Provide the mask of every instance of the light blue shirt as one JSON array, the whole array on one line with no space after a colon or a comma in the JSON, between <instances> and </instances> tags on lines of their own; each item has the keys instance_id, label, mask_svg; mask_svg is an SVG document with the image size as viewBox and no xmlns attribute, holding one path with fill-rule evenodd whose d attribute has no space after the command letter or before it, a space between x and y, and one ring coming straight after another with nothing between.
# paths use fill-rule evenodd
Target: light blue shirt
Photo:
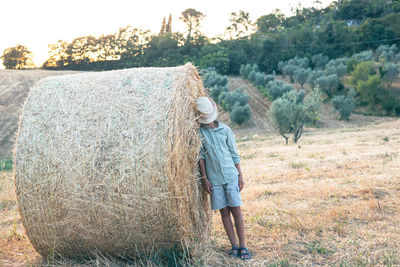
<instances>
[{"instance_id":1,"label":"light blue shirt","mask_svg":"<svg viewBox=\"0 0 400 267\"><path fill-rule=\"evenodd\" d=\"M230 183L238 179L239 173L235 165L236 164L240 163L240 157L237 151L235 139L232 130L226 125L215 120L217 126L213 129L205 124L201 124L199 131L202 141L202 147L200 153L200 158L204 160L207 177L212 185L218 185Z\"/></svg>"}]
</instances>

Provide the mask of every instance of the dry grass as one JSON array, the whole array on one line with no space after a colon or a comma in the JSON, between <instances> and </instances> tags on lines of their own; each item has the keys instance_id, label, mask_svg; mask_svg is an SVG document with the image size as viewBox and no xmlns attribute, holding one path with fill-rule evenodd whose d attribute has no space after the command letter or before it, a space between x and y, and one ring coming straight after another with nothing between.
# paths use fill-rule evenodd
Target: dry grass
<instances>
[{"instance_id":1,"label":"dry grass","mask_svg":"<svg viewBox=\"0 0 400 267\"><path fill-rule=\"evenodd\" d=\"M239 151L243 159L241 164L246 184L242 192L244 201L243 209L249 248L254 254L254 258L245 266L264 266L270 264L277 266L287 266L287 264L329 266L335 265L352 266L398 266L400 262L400 224L400 193L400 119L367 127L330 129L307 132L298 144L284 145L283 138L276 136L259 136L247 141L238 141ZM9 262L25 263L27 259L31 262L38 257L29 244L20 226L15 204L15 198L11 189L11 175L2 172L1 177L2 190L0 196L2 203L11 203L2 206L1 212L0 245L5 248L3 254ZM218 213L213 215L213 232L212 237L215 250L209 256L206 264L233 266L241 265L242 261L228 259L224 256L229 247ZM18 235L14 235L14 217L16 221Z\"/></svg>"}]
</instances>

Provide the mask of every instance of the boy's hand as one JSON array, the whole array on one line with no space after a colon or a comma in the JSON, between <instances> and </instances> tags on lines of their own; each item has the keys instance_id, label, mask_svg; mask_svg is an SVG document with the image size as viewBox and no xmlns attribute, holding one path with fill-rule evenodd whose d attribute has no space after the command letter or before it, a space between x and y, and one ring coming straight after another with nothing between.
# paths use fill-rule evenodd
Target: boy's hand
<instances>
[{"instance_id":1,"label":"boy's hand","mask_svg":"<svg viewBox=\"0 0 400 267\"><path fill-rule=\"evenodd\" d=\"M243 177L240 173L238 180L239 186L239 190L240 192L243 188L244 186L244 182Z\"/></svg>"},{"instance_id":2,"label":"boy's hand","mask_svg":"<svg viewBox=\"0 0 400 267\"><path fill-rule=\"evenodd\" d=\"M204 178L204 182L203 185L207 193L211 194L211 193L213 190L213 188L211 184L207 178Z\"/></svg>"}]
</instances>

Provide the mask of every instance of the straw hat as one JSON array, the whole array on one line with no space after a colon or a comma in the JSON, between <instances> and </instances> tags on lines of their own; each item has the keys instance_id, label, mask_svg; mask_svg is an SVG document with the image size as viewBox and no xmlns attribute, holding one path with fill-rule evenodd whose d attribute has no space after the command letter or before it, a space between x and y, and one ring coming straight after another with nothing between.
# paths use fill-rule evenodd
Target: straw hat
<instances>
[{"instance_id":1,"label":"straw hat","mask_svg":"<svg viewBox=\"0 0 400 267\"><path fill-rule=\"evenodd\" d=\"M216 104L211 98L207 97L201 97L197 98L196 103L197 108L201 115L198 119L199 122L204 124L208 124L212 122L217 118L218 114L218 109Z\"/></svg>"}]
</instances>

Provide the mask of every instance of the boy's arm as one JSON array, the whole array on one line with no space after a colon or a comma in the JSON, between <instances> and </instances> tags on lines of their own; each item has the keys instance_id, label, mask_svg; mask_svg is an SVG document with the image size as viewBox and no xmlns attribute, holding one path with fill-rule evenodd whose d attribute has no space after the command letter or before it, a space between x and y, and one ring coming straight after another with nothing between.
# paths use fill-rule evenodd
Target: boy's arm
<instances>
[{"instance_id":1,"label":"boy's arm","mask_svg":"<svg viewBox=\"0 0 400 267\"><path fill-rule=\"evenodd\" d=\"M235 139L232 131L230 129L228 130L227 145L230 152L234 163L236 168L237 168L239 174L238 177L238 182L240 191L242 190L244 186L244 182L243 177L240 166L240 157L237 151Z\"/></svg>"},{"instance_id":2,"label":"boy's arm","mask_svg":"<svg viewBox=\"0 0 400 267\"><path fill-rule=\"evenodd\" d=\"M212 189L213 190L212 186L207 177L206 172L205 166L205 162L203 158L200 158L199 163L200 167L201 177L203 181L203 185L207 193L211 194Z\"/></svg>"},{"instance_id":3,"label":"boy's arm","mask_svg":"<svg viewBox=\"0 0 400 267\"><path fill-rule=\"evenodd\" d=\"M239 163L235 164L235 165L239 173L238 178L239 188L240 192L242 190L244 186L244 182L243 177L240 166L240 163Z\"/></svg>"}]
</instances>

